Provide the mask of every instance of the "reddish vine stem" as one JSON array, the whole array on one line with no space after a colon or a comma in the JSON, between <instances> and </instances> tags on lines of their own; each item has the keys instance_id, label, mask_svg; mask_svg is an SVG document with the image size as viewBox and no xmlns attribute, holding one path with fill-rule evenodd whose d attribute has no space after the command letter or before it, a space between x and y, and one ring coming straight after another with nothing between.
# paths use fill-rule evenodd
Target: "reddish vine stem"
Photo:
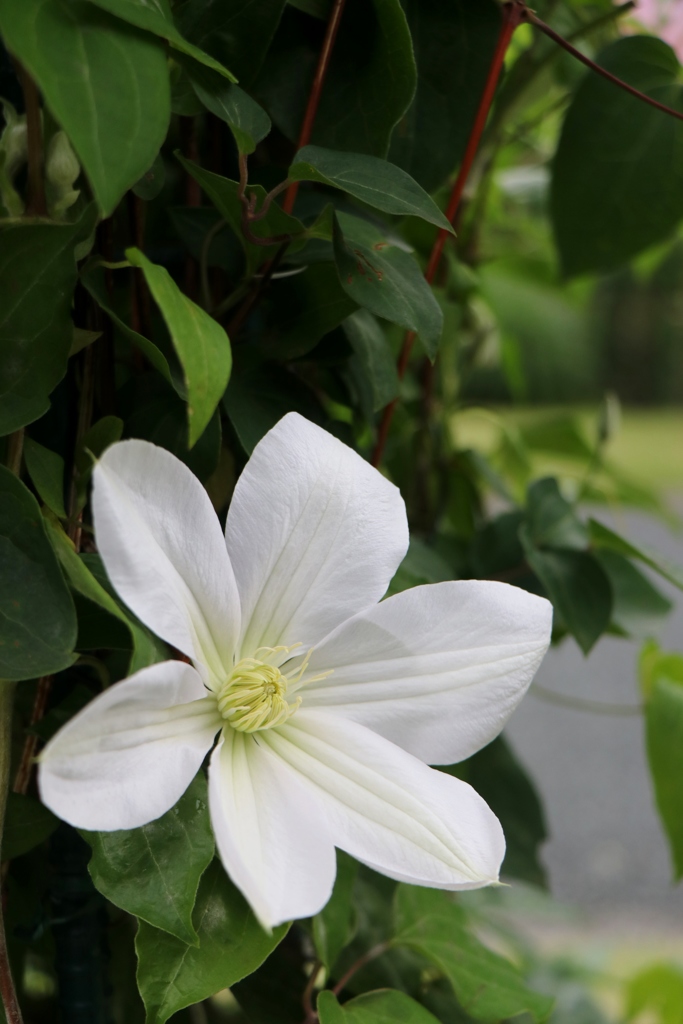
<instances>
[{"instance_id":1,"label":"reddish vine stem","mask_svg":"<svg viewBox=\"0 0 683 1024\"><path fill-rule=\"evenodd\" d=\"M35 755L39 740L37 734L31 734L26 737L19 765L16 772L12 788L13 792L23 795L27 793L32 774ZM29 724L29 728L36 725L44 716L51 687L52 676L44 676L39 679Z\"/></svg>"},{"instance_id":2,"label":"reddish vine stem","mask_svg":"<svg viewBox=\"0 0 683 1024\"><path fill-rule=\"evenodd\" d=\"M298 150L307 145L311 137L316 117L324 82L328 71L331 58L346 0L335 0L327 26L304 116L297 144ZM288 213L292 212L299 186L299 182L292 182L288 188L283 203L283 210Z\"/></svg>"},{"instance_id":3,"label":"reddish vine stem","mask_svg":"<svg viewBox=\"0 0 683 1024\"><path fill-rule=\"evenodd\" d=\"M533 11L527 9L524 18L534 25L550 38L574 57L595 72L640 100L661 111L680 120L683 120L683 113L661 103L627 83L593 61L576 48L567 40L535 15Z\"/></svg>"},{"instance_id":4,"label":"reddish vine stem","mask_svg":"<svg viewBox=\"0 0 683 1024\"><path fill-rule=\"evenodd\" d=\"M457 177L453 187L445 216L452 224L457 216L465 186L475 158L493 100L506 52L515 29L525 18L526 6L518 0L513 0L504 5L502 12L502 24L482 94ZM398 398L384 408L371 464L377 467L381 462ZM424 276L429 284L433 283L440 263L446 241L450 233L442 228L438 233L432 249ZM414 331L407 331L404 337L397 368L400 380L405 376L416 335Z\"/></svg>"},{"instance_id":5,"label":"reddish vine stem","mask_svg":"<svg viewBox=\"0 0 683 1024\"><path fill-rule=\"evenodd\" d=\"M335 996L339 996L353 976L363 967L373 960L389 950L391 946L390 942L386 941L380 943L373 947L355 961L349 968L337 983L332 990Z\"/></svg>"}]
</instances>

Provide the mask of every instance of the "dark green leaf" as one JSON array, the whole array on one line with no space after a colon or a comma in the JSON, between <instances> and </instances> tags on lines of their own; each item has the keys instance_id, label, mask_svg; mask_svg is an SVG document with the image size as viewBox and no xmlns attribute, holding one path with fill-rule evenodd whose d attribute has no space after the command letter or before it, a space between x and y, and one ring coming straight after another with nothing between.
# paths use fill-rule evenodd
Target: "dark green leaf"
<instances>
[{"instance_id":1,"label":"dark green leaf","mask_svg":"<svg viewBox=\"0 0 683 1024\"><path fill-rule=\"evenodd\" d=\"M527 527L521 527L520 535L528 563L538 577L566 627L576 639L583 651L587 653L610 624L612 608L612 592L608 578L597 560L591 554L573 550L540 550L534 546Z\"/></svg>"},{"instance_id":2,"label":"dark green leaf","mask_svg":"<svg viewBox=\"0 0 683 1024\"><path fill-rule=\"evenodd\" d=\"M464 913L448 893L402 885L397 888L396 905L397 943L411 947L430 959L448 978L463 1009L477 1020L498 1021L526 1012L535 1021L542 1021L547 1017L552 1006L552 1000L528 988L521 972L512 962L486 948L468 930Z\"/></svg>"},{"instance_id":3,"label":"dark green leaf","mask_svg":"<svg viewBox=\"0 0 683 1024\"><path fill-rule=\"evenodd\" d=\"M73 326L70 315L72 296L76 281L75 245L94 228L94 209L89 209L77 224L67 225L9 223L0 233L0 434L7 434L39 418L49 407L49 394L65 374L73 335Z\"/></svg>"},{"instance_id":4,"label":"dark green leaf","mask_svg":"<svg viewBox=\"0 0 683 1024\"><path fill-rule=\"evenodd\" d=\"M403 216L415 216L446 230L453 232L452 226L429 195L404 171L392 164L376 157L354 153L339 152L315 146L306 146L296 154L287 175L291 181L312 181L337 188L375 208L386 213Z\"/></svg>"},{"instance_id":5,"label":"dark green leaf","mask_svg":"<svg viewBox=\"0 0 683 1024\"><path fill-rule=\"evenodd\" d=\"M271 122L265 111L243 89L204 69L187 67L187 70L193 87L198 98L209 111L227 123L234 136L239 152L246 155L251 154L261 140L267 136L271 128Z\"/></svg>"},{"instance_id":6,"label":"dark green leaf","mask_svg":"<svg viewBox=\"0 0 683 1024\"><path fill-rule=\"evenodd\" d=\"M7 795L6 813L2 837L2 846L0 861L11 860L29 851L44 841L55 829L59 823L57 818L42 804L33 797L12 792Z\"/></svg>"},{"instance_id":7,"label":"dark green leaf","mask_svg":"<svg viewBox=\"0 0 683 1024\"><path fill-rule=\"evenodd\" d=\"M683 125L675 119L651 107L588 70L567 113L553 165L551 197L551 214L564 272L571 274L610 269L622 264L642 250L670 236L683 215ZM683 89L675 84L680 68L674 51L658 38L634 35L612 43L599 54L596 61L613 74L668 106L683 111Z\"/></svg>"},{"instance_id":8,"label":"dark green leaf","mask_svg":"<svg viewBox=\"0 0 683 1024\"><path fill-rule=\"evenodd\" d=\"M37 82L51 112L67 134L83 166L104 216L111 214L124 193L148 170L164 141L170 117L170 91L167 60L163 44L149 34L121 22L88 3L71 0L29 0L17 6L12 0L0 0L0 27L8 48L22 61Z\"/></svg>"},{"instance_id":9,"label":"dark green leaf","mask_svg":"<svg viewBox=\"0 0 683 1024\"><path fill-rule=\"evenodd\" d=\"M287 932L288 925L281 925L269 935L261 928L243 898L227 877L221 864L215 861L202 876L192 919L201 946L197 949L141 921L136 941L139 965L138 983L147 1012L147 1024L164 1024L177 1010L202 1000L235 983L256 969Z\"/></svg>"},{"instance_id":10,"label":"dark green leaf","mask_svg":"<svg viewBox=\"0 0 683 1024\"><path fill-rule=\"evenodd\" d=\"M40 497L50 510L61 519L67 518L64 506L64 461L60 455L26 437L24 443L24 457L29 475Z\"/></svg>"},{"instance_id":11,"label":"dark green leaf","mask_svg":"<svg viewBox=\"0 0 683 1024\"><path fill-rule=\"evenodd\" d=\"M302 11L322 20L327 20L332 8L332 0L287 0L290 6Z\"/></svg>"},{"instance_id":12,"label":"dark green leaf","mask_svg":"<svg viewBox=\"0 0 683 1024\"><path fill-rule=\"evenodd\" d=\"M401 991L385 989L363 994L340 1006L332 992L328 991L321 992L318 1001L318 1011L321 1024L438 1024L437 1019L423 1006Z\"/></svg>"},{"instance_id":13,"label":"dark green leaf","mask_svg":"<svg viewBox=\"0 0 683 1024\"><path fill-rule=\"evenodd\" d=\"M206 777L200 772L174 807L161 817L139 828L112 832L82 832L94 852L88 868L97 889L117 906L188 944L198 946L199 940L192 922L192 913L200 879L214 856L214 840L209 817Z\"/></svg>"},{"instance_id":14,"label":"dark green leaf","mask_svg":"<svg viewBox=\"0 0 683 1024\"><path fill-rule=\"evenodd\" d=\"M311 140L314 145L383 157L387 152L392 130L407 109L414 95L416 74L410 34L400 0L347 0L328 70ZM298 138L324 32L324 26L313 23L306 16L289 9L285 13L262 72L254 87L256 93L281 131L294 142Z\"/></svg>"},{"instance_id":15,"label":"dark green leaf","mask_svg":"<svg viewBox=\"0 0 683 1024\"><path fill-rule=\"evenodd\" d=\"M343 329L355 353L362 371L371 388L373 411L381 410L398 395L400 385L395 358L382 327L367 310L361 308L343 321Z\"/></svg>"},{"instance_id":16,"label":"dark green leaf","mask_svg":"<svg viewBox=\"0 0 683 1024\"><path fill-rule=\"evenodd\" d=\"M156 345L132 329L120 319L111 307L106 290L104 276L104 268L92 260L81 272L81 280L84 286L101 308L107 314L126 340L136 346L142 353L151 365L170 383L176 387L166 358Z\"/></svg>"},{"instance_id":17,"label":"dark green leaf","mask_svg":"<svg viewBox=\"0 0 683 1024\"><path fill-rule=\"evenodd\" d=\"M322 424L325 418L324 411L312 391L300 380L284 368L273 364L267 364L234 376L226 392L223 405L245 451L250 455L257 443L287 412L296 411L314 422Z\"/></svg>"},{"instance_id":18,"label":"dark green leaf","mask_svg":"<svg viewBox=\"0 0 683 1024\"><path fill-rule=\"evenodd\" d=\"M608 549L596 551L595 556L609 579L613 594L612 623L626 634L641 639L645 639L660 632L663 625L663 621L673 608L673 604L655 588L648 578L625 557Z\"/></svg>"},{"instance_id":19,"label":"dark green leaf","mask_svg":"<svg viewBox=\"0 0 683 1024\"><path fill-rule=\"evenodd\" d=\"M72 543L57 521L47 516L45 521L52 546L73 590L98 606L125 625L130 633L133 650L129 667L131 673L165 659L167 653L164 645L133 617L132 613L123 609L110 591L111 587L97 555L77 555Z\"/></svg>"},{"instance_id":20,"label":"dark green leaf","mask_svg":"<svg viewBox=\"0 0 683 1024\"><path fill-rule=\"evenodd\" d=\"M679 588L683 590L683 569L676 565L670 563L648 548L641 545L636 546L594 519L590 519L588 524L591 544L594 548L611 550L628 558L636 559L649 567Z\"/></svg>"},{"instance_id":21,"label":"dark green leaf","mask_svg":"<svg viewBox=\"0 0 683 1024\"><path fill-rule=\"evenodd\" d=\"M420 338L432 361L436 356L442 332L443 314L415 259L407 252L385 241L377 242L372 248L355 239L346 240L338 219L334 219L334 254L341 284L354 301L374 314L415 332Z\"/></svg>"},{"instance_id":22,"label":"dark green leaf","mask_svg":"<svg viewBox=\"0 0 683 1024\"><path fill-rule=\"evenodd\" d=\"M534 481L528 489L526 517L531 538L536 546L563 549L585 550L588 544L588 531L578 518L573 508L562 495L556 479L549 477Z\"/></svg>"},{"instance_id":23,"label":"dark green leaf","mask_svg":"<svg viewBox=\"0 0 683 1024\"><path fill-rule=\"evenodd\" d=\"M239 197L239 183L210 172L183 158L181 154L176 155L189 174L193 176L232 229L243 247L247 258L247 275L252 274L260 264L274 256L280 243L264 246L251 244L244 237L241 224L242 206ZM265 217L251 225L251 231L257 237L270 238L282 235L303 235L304 227L302 223L284 212L277 203L273 203ZM247 196L256 195L257 199L256 209L260 209L267 192L260 186L248 186Z\"/></svg>"},{"instance_id":24,"label":"dark green leaf","mask_svg":"<svg viewBox=\"0 0 683 1024\"><path fill-rule=\"evenodd\" d=\"M158 196L161 192L165 183L165 164L162 155L158 154L153 163L133 187L132 190L136 196L146 201L150 201Z\"/></svg>"},{"instance_id":25,"label":"dark green leaf","mask_svg":"<svg viewBox=\"0 0 683 1024\"><path fill-rule=\"evenodd\" d=\"M352 896L358 865L356 861L341 850L336 850L337 872L332 895L323 910L313 918L313 935L317 955L328 971L332 970L341 951L352 939L355 927L355 914Z\"/></svg>"},{"instance_id":26,"label":"dark green leaf","mask_svg":"<svg viewBox=\"0 0 683 1024\"><path fill-rule=\"evenodd\" d=\"M654 786L657 806L669 842L676 880L683 877L683 816L680 809L683 804L683 684L680 679L673 679L661 674L655 681L646 705L646 732L648 757Z\"/></svg>"},{"instance_id":27,"label":"dark green leaf","mask_svg":"<svg viewBox=\"0 0 683 1024\"><path fill-rule=\"evenodd\" d=\"M445 581L453 578L452 569L440 554L418 537L412 535L408 550L389 586L389 594L394 594L421 585Z\"/></svg>"},{"instance_id":28,"label":"dark green leaf","mask_svg":"<svg viewBox=\"0 0 683 1024\"><path fill-rule=\"evenodd\" d=\"M392 139L389 159L408 171L429 193L441 184L455 168L463 154L481 96L500 29L500 9L492 0L402 0L411 33L418 72L417 88L413 102L397 126Z\"/></svg>"},{"instance_id":29,"label":"dark green leaf","mask_svg":"<svg viewBox=\"0 0 683 1024\"><path fill-rule=\"evenodd\" d=\"M232 366L232 357L229 339L223 328L203 310L182 293L166 269L151 262L137 249L126 249L126 255L133 265L141 268L151 292L162 313L184 371L188 395L189 448L193 447L208 425L227 386Z\"/></svg>"},{"instance_id":30,"label":"dark green leaf","mask_svg":"<svg viewBox=\"0 0 683 1024\"><path fill-rule=\"evenodd\" d=\"M7 680L27 679L60 671L72 664L75 659L72 653L76 638L76 618L72 600L47 537L38 504L26 487L6 468L0 467L0 643L0 678Z\"/></svg>"},{"instance_id":31,"label":"dark green leaf","mask_svg":"<svg viewBox=\"0 0 683 1024\"><path fill-rule=\"evenodd\" d=\"M300 358L312 350L322 337L336 328L357 308L356 304L341 286L334 265L328 262L305 267L301 273L274 283L270 290L270 308L264 350L283 361Z\"/></svg>"},{"instance_id":32,"label":"dark green leaf","mask_svg":"<svg viewBox=\"0 0 683 1024\"><path fill-rule=\"evenodd\" d=\"M249 0L232 0L228 5L222 0L184 0L175 10L182 34L233 71L239 81L248 84L253 80L262 63L280 19L286 0L259 0L258 5Z\"/></svg>"},{"instance_id":33,"label":"dark green leaf","mask_svg":"<svg viewBox=\"0 0 683 1024\"><path fill-rule=\"evenodd\" d=\"M174 49L186 54L203 65L225 77L235 81L234 75L221 64L206 53L183 38L174 23L170 5L167 0L154 0L153 5L142 0L89 0L99 7L136 27L152 33L168 41Z\"/></svg>"},{"instance_id":34,"label":"dark green leaf","mask_svg":"<svg viewBox=\"0 0 683 1024\"><path fill-rule=\"evenodd\" d=\"M547 837L545 818L540 799L531 779L503 737L499 737L467 761L454 767L453 773L469 782L486 801L502 824L506 840L506 853L501 872L504 877L517 878L545 888L546 882L545 870L539 858L540 849Z\"/></svg>"}]
</instances>

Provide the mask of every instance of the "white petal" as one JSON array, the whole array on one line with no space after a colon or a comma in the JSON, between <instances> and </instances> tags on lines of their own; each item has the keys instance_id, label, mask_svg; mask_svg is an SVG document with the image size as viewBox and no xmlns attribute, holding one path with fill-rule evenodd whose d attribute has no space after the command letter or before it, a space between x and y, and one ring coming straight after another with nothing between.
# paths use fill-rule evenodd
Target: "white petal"
<instances>
[{"instance_id":1,"label":"white petal","mask_svg":"<svg viewBox=\"0 0 683 1024\"><path fill-rule=\"evenodd\" d=\"M480 581L458 581L419 587L398 594L346 622L314 650L308 667L309 675L333 669L331 677L302 689L305 707L317 707L365 725L430 764L450 764L464 759L492 740L500 731L529 686L551 639L552 609L548 601L503 583Z\"/></svg>"},{"instance_id":2,"label":"white petal","mask_svg":"<svg viewBox=\"0 0 683 1024\"><path fill-rule=\"evenodd\" d=\"M310 916L322 909L331 894L336 868L334 846L329 836L325 818L315 798L290 769L259 744L258 737L227 729L212 756L209 772L209 800L212 823L220 855L227 872L246 898L260 922L268 930L284 921Z\"/></svg>"},{"instance_id":3,"label":"white petal","mask_svg":"<svg viewBox=\"0 0 683 1024\"><path fill-rule=\"evenodd\" d=\"M96 540L108 574L116 590L133 612L155 633L200 664L208 665L214 674L220 677L223 666L231 666L240 627L239 597L219 522L204 488L187 467L167 451L148 442L131 440L110 446L95 466L93 501Z\"/></svg>"},{"instance_id":4,"label":"white petal","mask_svg":"<svg viewBox=\"0 0 683 1024\"><path fill-rule=\"evenodd\" d=\"M501 825L483 800L466 783L433 769L365 727L322 712L299 710L285 726L262 732L262 740L303 778L323 806L334 844L387 876L418 885L447 889L473 889L497 880L505 846Z\"/></svg>"},{"instance_id":5,"label":"white petal","mask_svg":"<svg viewBox=\"0 0 683 1024\"><path fill-rule=\"evenodd\" d=\"M221 724L214 698L208 698L200 676L191 666L175 660L150 666L105 691L65 725L47 745L40 757L38 782L42 800L56 815L78 828L109 831L135 828L159 817L175 804L199 770Z\"/></svg>"},{"instance_id":6,"label":"white petal","mask_svg":"<svg viewBox=\"0 0 683 1024\"><path fill-rule=\"evenodd\" d=\"M242 607L242 656L252 656L257 647L297 644L311 646L351 615L380 600L407 549L408 535L405 507L397 489L351 449L325 431L292 412L283 418L257 445L235 488L226 524L226 541L236 576Z\"/></svg>"}]
</instances>

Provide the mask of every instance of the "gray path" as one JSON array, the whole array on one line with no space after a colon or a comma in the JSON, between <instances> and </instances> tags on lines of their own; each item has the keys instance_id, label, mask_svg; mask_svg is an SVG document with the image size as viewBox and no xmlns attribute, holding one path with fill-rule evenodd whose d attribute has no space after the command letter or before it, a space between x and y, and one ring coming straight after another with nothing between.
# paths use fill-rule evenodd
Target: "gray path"
<instances>
[{"instance_id":1,"label":"gray path","mask_svg":"<svg viewBox=\"0 0 683 1024\"><path fill-rule=\"evenodd\" d=\"M543 852L554 894L562 900L597 912L656 914L664 922L683 921L683 885L673 886L667 846L655 810L645 756L642 719L590 714L551 705L529 694L511 720L506 733L522 761L530 769L544 799L551 837ZM603 701L630 704L637 702L636 666L639 644L607 638L601 641L586 660L572 641L549 653L538 676L538 683L557 692ZM683 565L683 536L673 535L667 526L641 515L629 514L618 526L622 533L625 525L632 539L645 543ZM679 605L669 618L660 642L665 648L683 650L683 595L678 595ZM665 585L662 589L675 598L676 592ZM677 499L676 506L683 513L683 500ZM609 523L603 509L599 518Z\"/></svg>"}]
</instances>

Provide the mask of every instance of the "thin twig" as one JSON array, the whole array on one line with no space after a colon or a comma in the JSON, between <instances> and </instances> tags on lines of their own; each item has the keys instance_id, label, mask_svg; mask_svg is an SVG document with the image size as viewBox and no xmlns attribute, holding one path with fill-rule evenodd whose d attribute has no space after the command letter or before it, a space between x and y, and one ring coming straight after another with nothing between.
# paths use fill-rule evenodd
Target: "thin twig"
<instances>
[{"instance_id":1,"label":"thin twig","mask_svg":"<svg viewBox=\"0 0 683 1024\"><path fill-rule=\"evenodd\" d=\"M611 73L589 58L548 25L536 16L534 12L527 9L525 19L529 21L560 46L585 65L611 82L640 100L676 119L683 120L683 112L678 111L652 98Z\"/></svg>"},{"instance_id":2,"label":"thin twig","mask_svg":"<svg viewBox=\"0 0 683 1024\"><path fill-rule=\"evenodd\" d=\"M19 765L15 775L12 788L15 793L25 795L29 787L33 769L35 756L39 738L35 733L30 733L25 740ZM35 726L44 716L51 687L52 676L44 676L39 679L28 728Z\"/></svg>"},{"instance_id":3,"label":"thin twig","mask_svg":"<svg viewBox=\"0 0 683 1024\"><path fill-rule=\"evenodd\" d=\"M503 6L501 27L482 94L457 177L452 190L446 214L447 219L452 223L457 215L465 186L475 157L493 99L507 49L515 29L524 19L526 8L519 0L513 0ZM385 407L379 427L377 440L372 459L372 465L378 466L381 462L398 398ZM435 240L424 276L429 284L433 284L446 241L450 233L445 229L440 229ZM405 375L416 336L415 332L409 331L405 334L398 362L398 375L401 380Z\"/></svg>"},{"instance_id":4,"label":"thin twig","mask_svg":"<svg viewBox=\"0 0 683 1024\"><path fill-rule=\"evenodd\" d=\"M304 116L296 148L300 149L307 145L311 137L323 88L345 4L345 0L334 0L333 6L327 26ZM292 212L299 186L299 182L292 182L288 187L283 204L284 211L288 213Z\"/></svg>"},{"instance_id":5,"label":"thin twig","mask_svg":"<svg viewBox=\"0 0 683 1024\"><path fill-rule=\"evenodd\" d=\"M313 995L317 978L323 965L321 960L317 959L314 963L302 996L302 1002L305 1013L304 1024L314 1024L318 1020L318 1016L313 1006Z\"/></svg>"},{"instance_id":6,"label":"thin twig","mask_svg":"<svg viewBox=\"0 0 683 1024\"><path fill-rule=\"evenodd\" d=\"M43 147L40 99L36 84L23 66L17 62L24 99L26 115L28 178L28 189L26 214L30 216L46 216L47 208L43 176Z\"/></svg>"},{"instance_id":7,"label":"thin twig","mask_svg":"<svg viewBox=\"0 0 683 1024\"><path fill-rule=\"evenodd\" d=\"M351 979L359 970L370 962L386 952L391 948L391 944L388 940L376 945L356 960L349 968L337 983L332 990L335 996L340 995Z\"/></svg>"}]
</instances>

